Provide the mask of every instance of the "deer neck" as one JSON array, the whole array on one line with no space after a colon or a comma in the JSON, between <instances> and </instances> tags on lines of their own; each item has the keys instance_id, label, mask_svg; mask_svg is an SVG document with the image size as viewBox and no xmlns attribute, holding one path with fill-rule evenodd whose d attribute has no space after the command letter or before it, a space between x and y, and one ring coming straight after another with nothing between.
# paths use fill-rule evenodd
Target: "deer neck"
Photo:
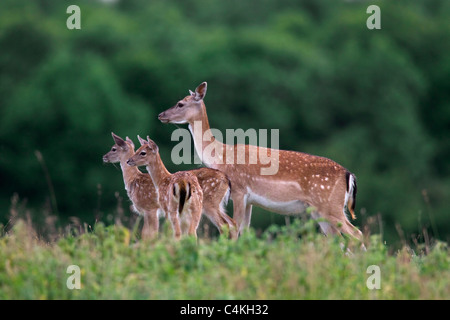
<instances>
[{"instance_id":1,"label":"deer neck","mask_svg":"<svg viewBox=\"0 0 450 320\"><path fill-rule=\"evenodd\" d=\"M202 109L201 118L189 122L189 129L193 138L195 149L198 156L200 157L201 161L209 167L215 167L214 162L209 156L209 152L205 152L205 149L211 150L214 149L219 149L224 150L224 145L213 136L211 130L208 119L205 106L202 101Z\"/></svg>"},{"instance_id":2,"label":"deer neck","mask_svg":"<svg viewBox=\"0 0 450 320\"><path fill-rule=\"evenodd\" d=\"M127 164L127 159L133 156L134 153L131 153L128 157L124 157L124 160L120 161L120 165L122 170L125 187L126 190L129 190L129 187L134 180L138 177L141 172L140 171L137 166L131 166Z\"/></svg>"},{"instance_id":3,"label":"deer neck","mask_svg":"<svg viewBox=\"0 0 450 320\"><path fill-rule=\"evenodd\" d=\"M169 176L170 176L170 172L167 170L160 157L159 153L158 152L155 162L151 164L147 164L146 168L150 175L155 186L158 187L162 181L164 179Z\"/></svg>"}]
</instances>

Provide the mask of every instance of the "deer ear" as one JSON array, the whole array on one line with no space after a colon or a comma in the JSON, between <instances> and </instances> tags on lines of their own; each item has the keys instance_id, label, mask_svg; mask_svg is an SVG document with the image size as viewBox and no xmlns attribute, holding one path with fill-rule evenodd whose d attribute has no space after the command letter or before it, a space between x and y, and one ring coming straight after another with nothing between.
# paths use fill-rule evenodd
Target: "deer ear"
<instances>
[{"instance_id":1,"label":"deer ear","mask_svg":"<svg viewBox=\"0 0 450 320\"><path fill-rule=\"evenodd\" d=\"M127 142L131 145L134 150L135 147L134 143L127 135L126 137L126 142Z\"/></svg>"},{"instance_id":2,"label":"deer ear","mask_svg":"<svg viewBox=\"0 0 450 320\"><path fill-rule=\"evenodd\" d=\"M195 96L195 93L190 90L189 91L189 92L191 96Z\"/></svg>"},{"instance_id":3,"label":"deer ear","mask_svg":"<svg viewBox=\"0 0 450 320\"><path fill-rule=\"evenodd\" d=\"M139 135L137 136L139 141L141 145L141 146L145 144L149 144L148 143L145 139L141 138Z\"/></svg>"},{"instance_id":4,"label":"deer ear","mask_svg":"<svg viewBox=\"0 0 450 320\"><path fill-rule=\"evenodd\" d=\"M147 142L152 150L153 150L154 153L157 153L159 150L159 148L155 142L148 137L150 136L147 136Z\"/></svg>"},{"instance_id":5,"label":"deer ear","mask_svg":"<svg viewBox=\"0 0 450 320\"><path fill-rule=\"evenodd\" d=\"M195 89L194 98L196 101L200 101L201 100L205 97L207 89L207 82L203 82Z\"/></svg>"},{"instance_id":6,"label":"deer ear","mask_svg":"<svg viewBox=\"0 0 450 320\"><path fill-rule=\"evenodd\" d=\"M116 135L112 132L111 133L111 134L116 144L120 147L126 147L126 144L124 140L120 137Z\"/></svg>"}]
</instances>

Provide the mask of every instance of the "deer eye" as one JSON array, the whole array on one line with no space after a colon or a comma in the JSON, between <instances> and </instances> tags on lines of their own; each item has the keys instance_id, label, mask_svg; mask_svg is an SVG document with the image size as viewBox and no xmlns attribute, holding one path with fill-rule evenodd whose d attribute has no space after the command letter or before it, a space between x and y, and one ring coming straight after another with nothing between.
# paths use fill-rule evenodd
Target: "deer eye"
<instances>
[{"instance_id":1,"label":"deer eye","mask_svg":"<svg viewBox=\"0 0 450 320\"><path fill-rule=\"evenodd\" d=\"M144 151L140 152L141 157L142 156L145 156L147 154L145 153L147 152Z\"/></svg>"},{"instance_id":2,"label":"deer eye","mask_svg":"<svg viewBox=\"0 0 450 320\"><path fill-rule=\"evenodd\" d=\"M183 103L179 102L177 105L177 107L181 108L185 105Z\"/></svg>"},{"instance_id":3,"label":"deer eye","mask_svg":"<svg viewBox=\"0 0 450 320\"><path fill-rule=\"evenodd\" d=\"M114 147L110 150L114 152L118 150Z\"/></svg>"}]
</instances>

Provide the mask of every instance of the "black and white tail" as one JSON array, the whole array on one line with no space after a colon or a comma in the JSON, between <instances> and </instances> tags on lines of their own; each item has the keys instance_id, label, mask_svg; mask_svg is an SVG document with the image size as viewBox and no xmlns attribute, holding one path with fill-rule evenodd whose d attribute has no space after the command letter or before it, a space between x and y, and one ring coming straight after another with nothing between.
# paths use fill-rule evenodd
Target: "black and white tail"
<instances>
[{"instance_id":1,"label":"black and white tail","mask_svg":"<svg viewBox=\"0 0 450 320\"><path fill-rule=\"evenodd\" d=\"M186 202L190 199L191 195L191 186L189 182L187 183L183 181L174 184L173 188L173 192L174 196L178 199L178 213L180 214L183 212Z\"/></svg>"},{"instance_id":2,"label":"black and white tail","mask_svg":"<svg viewBox=\"0 0 450 320\"><path fill-rule=\"evenodd\" d=\"M355 175L347 171L346 174L346 186L347 186L346 190L344 208L344 212L346 207L348 208L346 209L350 212L352 219L356 219L355 211L356 199L357 188L356 179Z\"/></svg>"}]
</instances>

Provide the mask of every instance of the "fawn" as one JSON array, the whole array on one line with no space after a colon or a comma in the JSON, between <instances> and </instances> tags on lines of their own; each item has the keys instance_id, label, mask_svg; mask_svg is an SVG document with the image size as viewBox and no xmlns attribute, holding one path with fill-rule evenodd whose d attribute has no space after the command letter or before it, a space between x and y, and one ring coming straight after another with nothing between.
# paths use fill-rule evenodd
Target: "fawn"
<instances>
[{"instance_id":1,"label":"fawn","mask_svg":"<svg viewBox=\"0 0 450 320\"><path fill-rule=\"evenodd\" d=\"M125 140L111 132L115 143L109 152L103 156L104 163L115 163L119 162L122 170L125 187L128 196L132 203L133 210L144 217L144 224L141 236L145 239L153 238L157 236L159 227L159 220L160 208L155 187L151 178L148 174L142 172L136 167L132 167L126 164L127 160L134 155L135 149L134 143L127 136Z\"/></svg>"},{"instance_id":2,"label":"fawn","mask_svg":"<svg viewBox=\"0 0 450 320\"><path fill-rule=\"evenodd\" d=\"M159 203L166 216L170 220L174 233L175 239L179 239L183 233L197 237L197 229L201 218L203 199L203 192L196 175L189 171L182 171L172 174L167 170L160 157L158 146L148 137L144 140L138 136L141 146L127 162L128 166L140 166L145 165L157 190Z\"/></svg>"},{"instance_id":3,"label":"fawn","mask_svg":"<svg viewBox=\"0 0 450 320\"><path fill-rule=\"evenodd\" d=\"M226 230L228 232L228 236L232 239L237 239L238 236L236 223L233 218L227 215L224 208L229 199L231 191L231 184L226 174L218 170L204 167L185 171L196 176L203 192L203 208L202 212L218 229L221 234ZM149 142L138 136L141 145L145 145Z\"/></svg>"}]
</instances>

